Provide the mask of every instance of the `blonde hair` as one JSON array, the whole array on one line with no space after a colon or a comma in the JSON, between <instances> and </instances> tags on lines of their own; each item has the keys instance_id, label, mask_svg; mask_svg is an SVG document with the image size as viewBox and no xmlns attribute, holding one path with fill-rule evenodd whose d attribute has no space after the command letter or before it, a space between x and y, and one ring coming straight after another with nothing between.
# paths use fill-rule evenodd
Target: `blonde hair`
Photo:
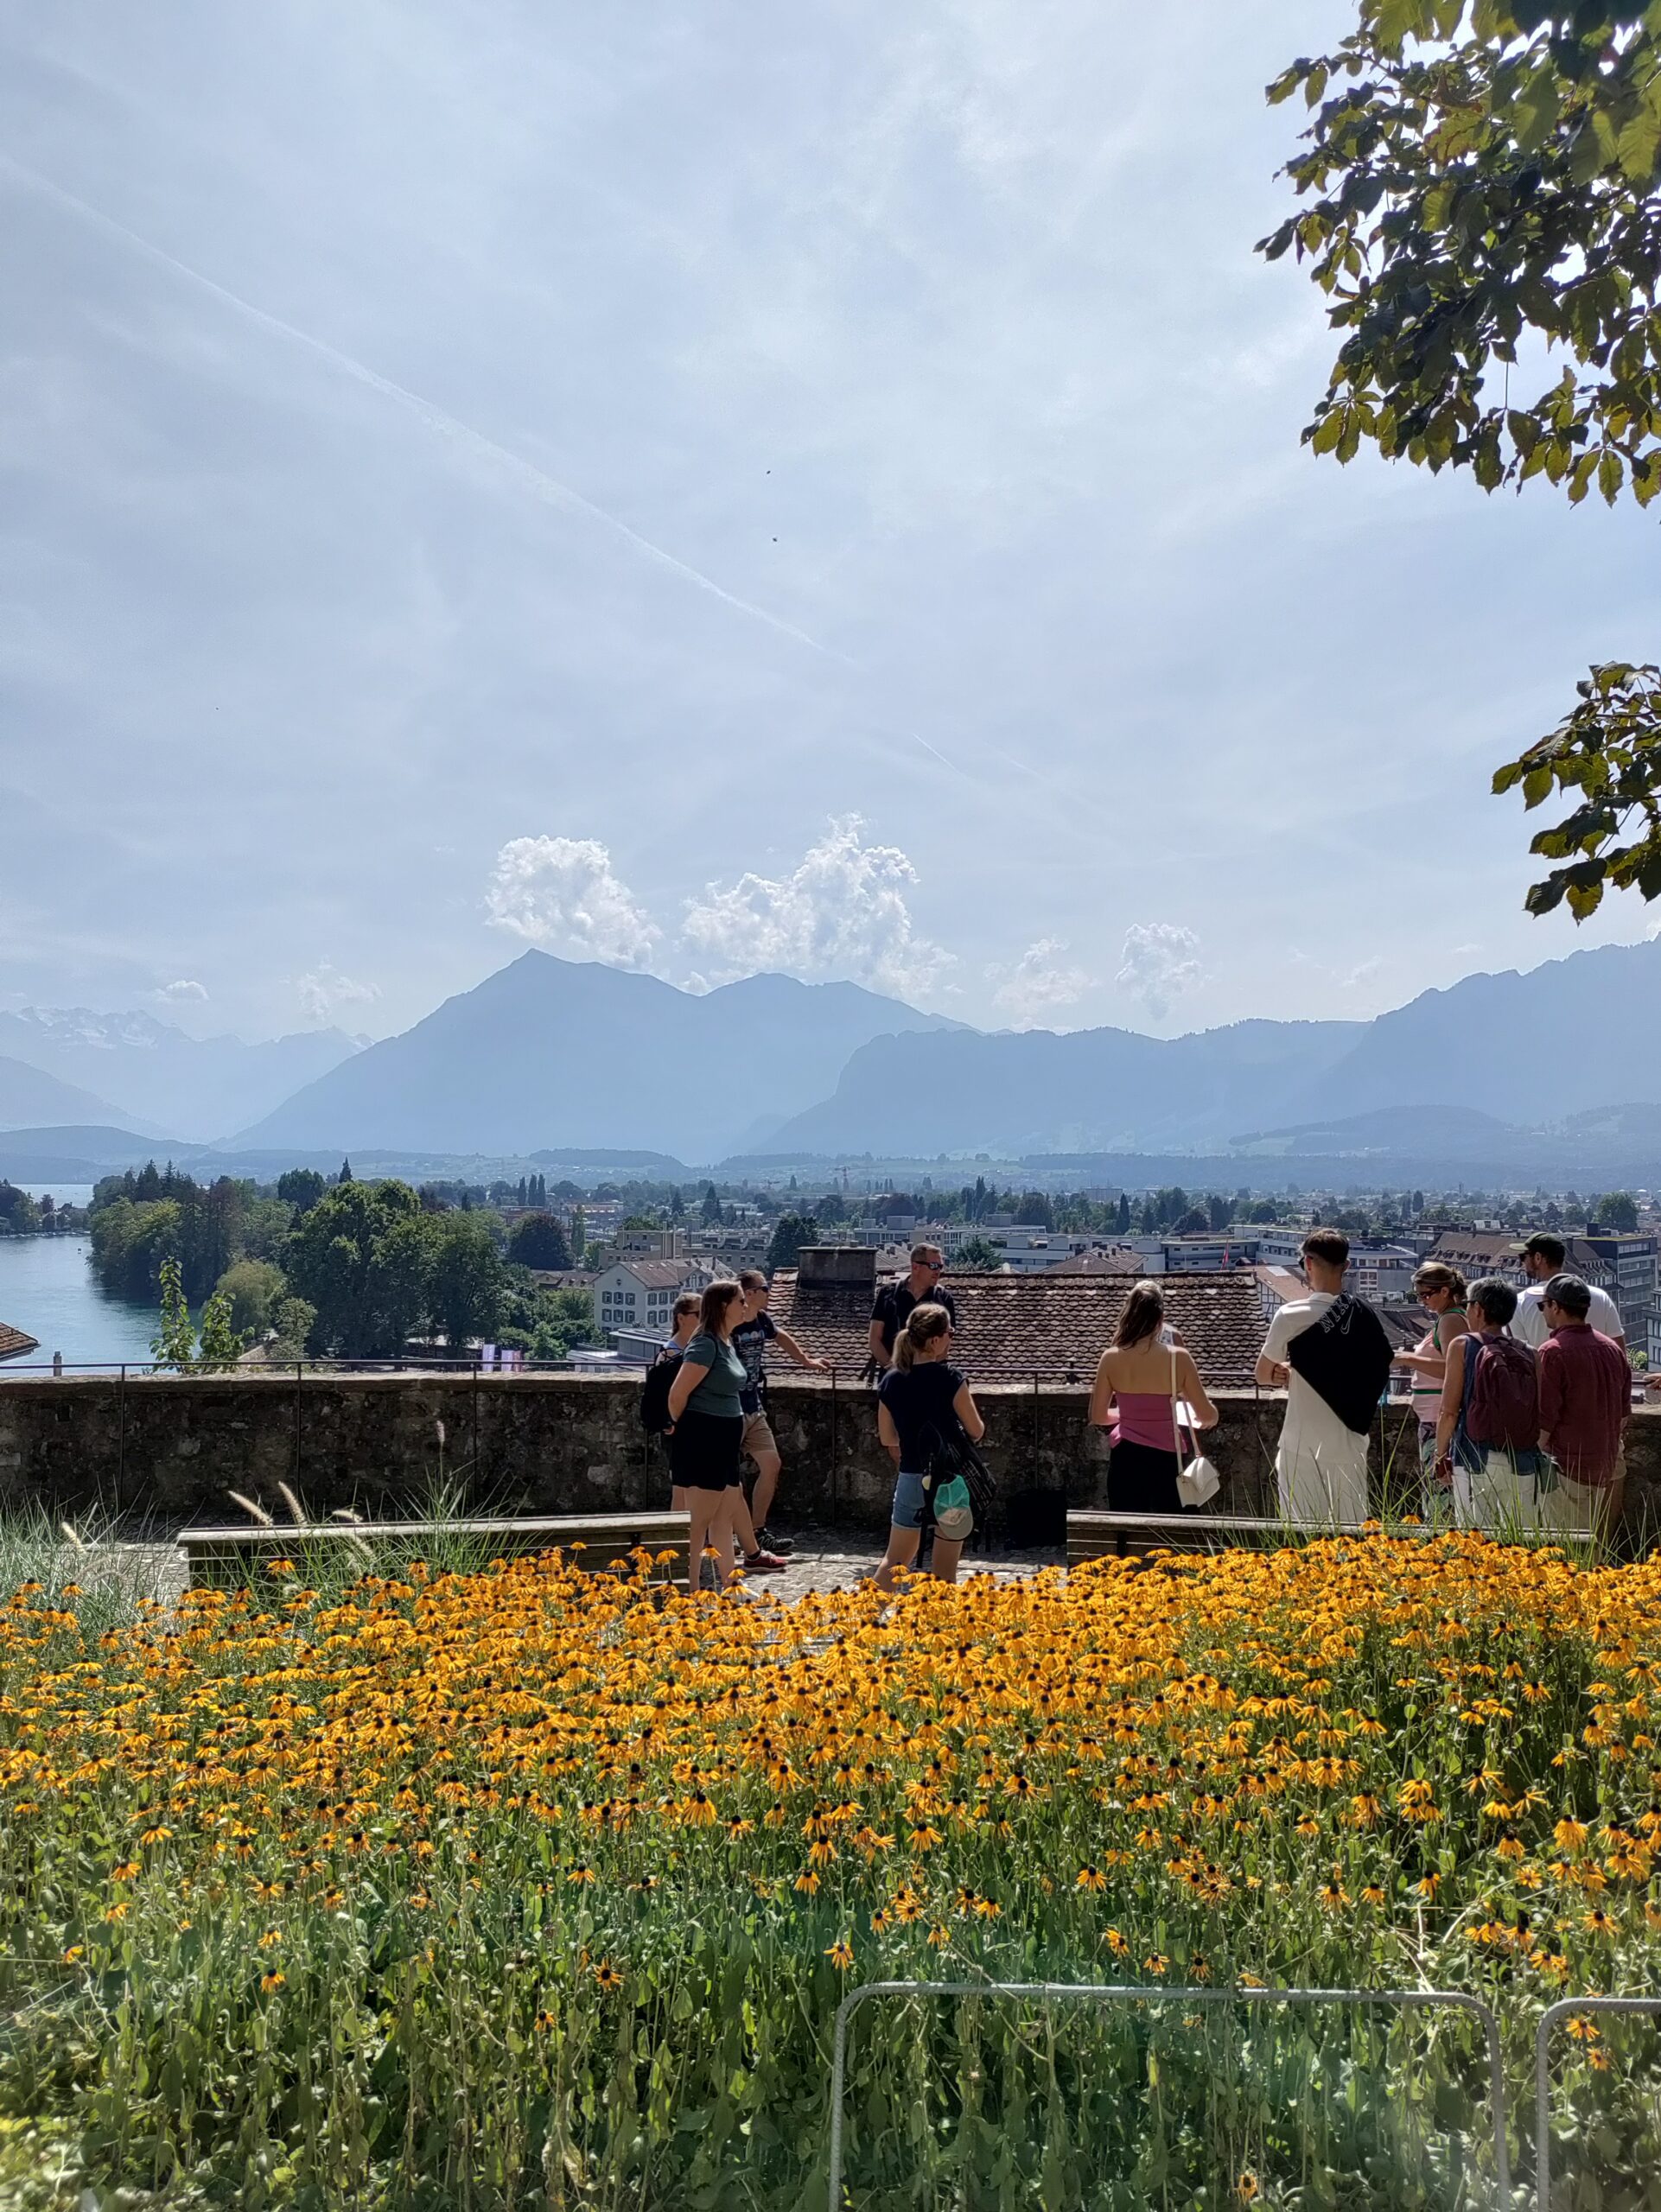
<instances>
[{"instance_id":1,"label":"blonde hair","mask_svg":"<svg viewBox=\"0 0 1661 2212\"><path fill-rule=\"evenodd\" d=\"M913 1307L894 1345L894 1363L901 1372L911 1370L920 1350L949 1334L951 1325L951 1315L944 1306L932 1302L920 1302Z\"/></svg>"},{"instance_id":2,"label":"blonde hair","mask_svg":"<svg viewBox=\"0 0 1661 2212\"><path fill-rule=\"evenodd\" d=\"M1443 1262L1426 1262L1416 1269L1412 1280L1413 1289L1417 1294L1446 1290L1451 1293L1454 1304L1461 1308L1467 1306L1469 1294L1465 1277L1457 1268Z\"/></svg>"}]
</instances>

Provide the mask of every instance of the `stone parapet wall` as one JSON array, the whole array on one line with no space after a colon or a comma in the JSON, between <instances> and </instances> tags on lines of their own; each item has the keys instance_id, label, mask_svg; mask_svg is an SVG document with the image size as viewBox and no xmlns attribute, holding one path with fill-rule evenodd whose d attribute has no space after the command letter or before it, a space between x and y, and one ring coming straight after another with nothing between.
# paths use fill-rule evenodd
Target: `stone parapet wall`
<instances>
[{"instance_id":1,"label":"stone parapet wall","mask_svg":"<svg viewBox=\"0 0 1661 2212\"><path fill-rule=\"evenodd\" d=\"M283 1514L277 1484L290 1483L314 1516L347 1506L372 1516L418 1504L441 1478L475 1510L542 1514L636 1510L667 1503L665 1455L638 1425L639 1376L613 1375L242 1375L0 1380L0 1511L36 1506L60 1517L98 1512L169 1526L224 1519L234 1489ZM991 1384L977 1389L1010 1541L1058 1541L1063 1507L1105 1505L1106 1449L1085 1422L1089 1393L1080 1386ZM771 1408L786 1462L780 1517L878 1529L887 1524L893 1473L875 1435L875 1400L869 1389L794 1376L774 1382ZM1206 1446L1225 1481L1215 1510L1274 1511L1273 1459L1284 1402L1268 1393L1218 1391L1220 1421ZM1406 1409L1381 1414L1373 1438L1375 1497L1402 1497L1417 1475L1416 1432ZM1636 1510L1661 1522L1661 1408L1636 1411L1629 1433L1630 1497Z\"/></svg>"}]
</instances>

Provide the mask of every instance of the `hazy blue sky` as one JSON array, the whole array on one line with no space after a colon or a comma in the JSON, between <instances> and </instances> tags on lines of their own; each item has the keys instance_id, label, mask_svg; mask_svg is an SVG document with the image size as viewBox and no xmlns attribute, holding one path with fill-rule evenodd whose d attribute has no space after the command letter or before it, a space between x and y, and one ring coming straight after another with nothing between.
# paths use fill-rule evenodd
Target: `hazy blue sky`
<instances>
[{"instance_id":1,"label":"hazy blue sky","mask_svg":"<svg viewBox=\"0 0 1661 2212\"><path fill-rule=\"evenodd\" d=\"M1298 447L1331 347L1308 279L1251 251L1289 203L1272 175L1298 124L1260 94L1282 62L1342 29L1343 5L1222 0L1158 10L1123 0L825 0L815 8L537 0L0 1L0 1004L147 1005L195 1029L397 1028L534 942L711 981L767 964L875 982L975 1020L1189 1027L1243 1015L1367 1014L1474 968L1515 966L1651 925L1622 902L1590 930L1527 919L1521 804L1486 795L1491 766L1557 719L1588 660L1656 651L1656 523L1360 462L1343 472Z\"/></svg>"}]
</instances>

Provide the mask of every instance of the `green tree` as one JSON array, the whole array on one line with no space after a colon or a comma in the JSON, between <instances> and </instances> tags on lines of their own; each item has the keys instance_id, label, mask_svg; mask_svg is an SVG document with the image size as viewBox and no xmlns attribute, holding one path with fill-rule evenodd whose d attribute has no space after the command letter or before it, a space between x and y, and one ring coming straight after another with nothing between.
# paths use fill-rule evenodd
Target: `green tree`
<instances>
[{"instance_id":1,"label":"green tree","mask_svg":"<svg viewBox=\"0 0 1661 2212\"><path fill-rule=\"evenodd\" d=\"M220 1279L215 1293L229 1298L232 1325L254 1342L264 1338L270 1325L272 1314L287 1293L287 1282L280 1268L266 1260L245 1259L235 1262Z\"/></svg>"},{"instance_id":2,"label":"green tree","mask_svg":"<svg viewBox=\"0 0 1661 2212\"><path fill-rule=\"evenodd\" d=\"M546 1212L527 1213L515 1224L507 1239L507 1256L513 1264L545 1271L570 1269L573 1263L563 1225L556 1216Z\"/></svg>"},{"instance_id":3,"label":"green tree","mask_svg":"<svg viewBox=\"0 0 1661 2212\"><path fill-rule=\"evenodd\" d=\"M25 1191L0 1178L0 1234L24 1235L32 1233L40 1226L40 1216L35 1202Z\"/></svg>"},{"instance_id":4,"label":"green tree","mask_svg":"<svg viewBox=\"0 0 1661 2212\"><path fill-rule=\"evenodd\" d=\"M1003 1266L1004 1255L984 1236L974 1236L963 1240L952 1259L954 1267L968 1271L996 1271Z\"/></svg>"},{"instance_id":5,"label":"green tree","mask_svg":"<svg viewBox=\"0 0 1661 2212\"><path fill-rule=\"evenodd\" d=\"M431 1250L429 1294L432 1319L453 1356L465 1350L471 1339L493 1338L500 1322L506 1281L501 1257L486 1222L477 1214L455 1211L434 1223L429 1230Z\"/></svg>"},{"instance_id":6,"label":"green tree","mask_svg":"<svg viewBox=\"0 0 1661 2212\"><path fill-rule=\"evenodd\" d=\"M157 1331L151 1339L151 1350L157 1368L185 1372L194 1365L196 1342L194 1325L183 1288L181 1265L176 1256L169 1254L160 1263L160 1310Z\"/></svg>"},{"instance_id":7,"label":"green tree","mask_svg":"<svg viewBox=\"0 0 1661 2212\"><path fill-rule=\"evenodd\" d=\"M213 1371L235 1368L250 1339L233 1325L231 1298L225 1291L218 1290L203 1305L200 1329L200 1342L196 1364L200 1368Z\"/></svg>"},{"instance_id":8,"label":"green tree","mask_svg":"<svg viewBox=\"0 0 1661 2212\"><path fill-rule=\"evenodd\" d=\"M1130 1235L1131 1226L1131 1213L1128 1192L1122 1191L1119 1196L1115 1225L1117 1233L1122 1236Z\"/></svg>"},{"instance_id":9,"label":"green tree","mask_svg":"<svg viewBox=\"0 0 1661 2212\"><path fill-rule=\"evenodd\" d=\"M398 1352L429 1309L432 1235L448 1217L423 1217L417 1194L406 1183L391 1179L372 1184L347 1182L337 1185L296 1224L289 1243L285 1272L296 1294L315 1309L313 1338L320 1345L346 1357L382 1356Z\"/></svg>"},{"instance_id":10,"label":"green tree","mask_svg":"<svg viewBox=\"0 0 1661 2212\"><path fill-rule=\"evenodd\" d=\"M328 1186L325 1177L315 1169L295 1168L285 1172L278 1178L276 1186L276 1196L300 1214L307 1213L321 1198Z\"/></svg>"},{"instance_id":11,"label":"green tree","mask_svg":"<svg viewBox=\"0 0 1661 2212\"><path fill-rule=\"evenodd\" d=\"M1645 506L1661 489L1661 10L1629 0L1359 0L1357 29L1332 54L1295 60L1268 90L1272 103L1300 92L1314 118L1286 173L1307 204L1260 245L1270 259L1294 249L1331 302L1327 318L1343 340L1304 442L1346 463L1365 442L1429 468L1467 467L1485 490L1543 477L1577 504L1594 490L1611 505L1626 490ZM1661 668L1617 661L1594 665L1561 724L1495 772L1495 791L1520 787L1529 810L1560 793L1569 810L1531 840L1531 851L1552 864L1527 892L1527 908L1539 915L1566 901L1578 921L1594 912L1609 885L1661 897Z\"/></svg>"},{"instance_id":12,"label":"green tree","mask_svg":"<svg viewBox=\"0 0 1661 2212\"><path fill-rule=\"evenodd\" d=\"M773 1230L767 1251L766 1263L769 1272L778 1268L796 1267L803 1244L812 1244L818 1234L818 1224L811 1216L803 1217L794 1213L782 1214Z\"/></svg>"},{"instance_id":13,"label":"green tree","mask_svg":"<svg viewBox=\"0 0 1661 2212\"><path fill-rule=\"evenodd\" d=\"M714 1185L712 1181L706 1183L700 1205L700 1222L703 1226L721 1226L723 1221L723 1211Z\"/></svg>"},{"instance_id":14,"label":"green tree","mask_svg":"<svg viewBox=\"0 0 1661 2212\"><path fill-rule=\"evenodd\" d=\"M316 1309L302 1298L289 1296L278 1300L270 1316L270 1332L266 1346L268 1360L290 1364L299 1362L309 1351L316 1320Z\"/></svg>"},{"instance_id":15,"label":"green tree","mask_svg":"<svg viewBox=\"0 0 1661 2212\"><path fill-rule=\"evenodd\" d=\"M1599 1199L1594 1217L1597 1227L1615 1232L1635 1232L1639 1225L1636 1198L1629 1192L1604 1193Z\"/></svg>"}]
</instances>

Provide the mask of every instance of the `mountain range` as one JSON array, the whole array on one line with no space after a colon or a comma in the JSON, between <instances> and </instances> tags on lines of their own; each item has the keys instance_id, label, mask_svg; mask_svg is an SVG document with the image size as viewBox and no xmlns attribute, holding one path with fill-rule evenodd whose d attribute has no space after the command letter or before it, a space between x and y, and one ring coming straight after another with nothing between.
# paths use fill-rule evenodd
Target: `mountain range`
<instances>
[{"instance_id":1,"label":"mountain range","mask_svg":"<svg viewBox=\"0 0 1661 2212\"><path fill-rule=\"evenodd\" d=\"M1661 1182L1661 941L1581 951L1524 974L1475 975L1369 1021L1244 1021L1164 1040L1121 1028L983 1033L854 985L760 975L698 995L638 973L529 952L395 1037L362 1046L333 1031L247 1046L227 1038L199 1044L145 1015L0 1015L0 1126L29 1124L36 1141L67 1123L143 1136L159 1123L186 1145L213 1131L220 1154L591 1159L660 1154L673 1162L714 1163L735 1152L777 1160L864 1155L1091 1160L1185 1157L1250 1179L1254 1163L1295 1162L1315 1176L1340 1162L1399 1181L1401 1165L1518 1179Z\"/></svg>"},{"instance_id":2,"label":"mountain range","mask_svg":"<svg viewBox=\"0 0 1661 2212\"><path fill-rule=\"evenodd\" d=\"M513 1155L571 1144L662 1150L691 1161L712 1160L743 1143L759 1143L831 1087L851 1052L889 1030L937 1036L955 1026L848 982L807 984L779 975L758 975L701 995L685 992L648 975L557 958L533 949L471 990L451 998L406 1033L375 1045L321 1076L237 1139L245 1147L335 1146Z\"/></svg>"},{"instance_id":3,"label":"mountain range","mask_svg":"<svg viewBox=\"0 0 1661 2212\"><path fill-rule=\"evenodd\" d=\"M1307 1128L1317 1121L1408 1109L1422 1153L1438 1152L1438 1113L1454 1133L1471 1109L1508 1126L1537 1129L1591 1109L1661 1100L1661 940L1582 951L1524 974L1475 975L1365 1023L1249 1021L1162 1041L1111 1027L1069 1033L958 1032L924 1050L903 1035L877 1039L852 1054L832 1096L776 1131L772 1149L782 1153L885 1151L1024 1153L1177 1149L1228 1151L1243 1133Z\"/></svg>"},{"instance_id":4,"label":"mountain range","mask_svg":"<svg viewBox=\"0 0 1661 2212\"><path fill-rule=\"evenodd\" d=\"M302 1085L353 1054L361 1042L334 1028L315 1029L251 1045L230 1034L200 1039L144 1012L98 1013L81 1007L0 1013L0 1054L83 1092L74 1109L28 1109L14 1096L0 1071L0 1126L60 1121L82 1123L138 1124L189 1141L209 1143L265 1114Z\"/></svg>"}]
</instances>

